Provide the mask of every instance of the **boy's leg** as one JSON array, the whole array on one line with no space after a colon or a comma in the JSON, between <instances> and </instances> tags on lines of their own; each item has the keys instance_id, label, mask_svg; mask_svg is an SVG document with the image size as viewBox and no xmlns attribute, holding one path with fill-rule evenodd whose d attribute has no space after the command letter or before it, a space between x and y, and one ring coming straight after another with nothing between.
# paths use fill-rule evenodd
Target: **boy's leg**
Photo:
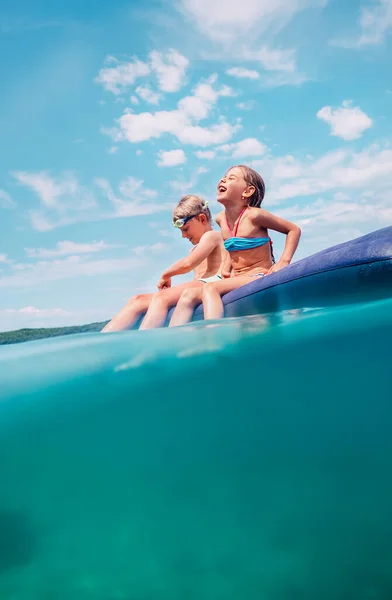
<instances>
[{"instance_id":1,"label":"boy's leg","mask_svg":"<svg viewBox=\"0 0 392 600\"><path fill-rule=\"evenodd\" d=\"M180 326L185 324L191 321L195 309L202 301L202 296L203 288L201 287L185 289L182 293L180 298L176 306L170 321L169 327ZM203 283L203 287L207 284Z\"/></svg>"},{"instance_id":2,"label":"boy's leg","mask_svg":"<svg viewBox=\"0 0 392 600\"><path fill-rule=\"evenodd\" d=\"M223 295L252 281L252 277L245 275L240 275L229 278L216 282L206 283L202 291L202 299L204 310L204 319L206 320L223 318L224 314L224 307L222 299L222 295Z\"/></svg>"},{"instance_id":3,"label":"boy's leg","mask_svg":"<svg viewBox=\"0 0 392 600\"><path fill-rule=\"evenodd\" d=\"M176 305L183 291L188 288L201 289L201 286L206 285L196 280L195 281L187 282L161 291L155 294L150 304L147 312L140 327L141 330L163 327L165 323L169 309Z\"/></svg>"},{"instance_id":4,"label":"boy's leg","mask_svg":"<svg viewBox=\"0 0 392 600\"><path fill-rule=\"evenodd\" d=\"M131 328L136 324L139 319L147 310L154 295L156 295L151 293L152 294L142 294L132 297L122 310L102 329L102 332L110 332L126 330Z\"/></svg>"}]
</instances>

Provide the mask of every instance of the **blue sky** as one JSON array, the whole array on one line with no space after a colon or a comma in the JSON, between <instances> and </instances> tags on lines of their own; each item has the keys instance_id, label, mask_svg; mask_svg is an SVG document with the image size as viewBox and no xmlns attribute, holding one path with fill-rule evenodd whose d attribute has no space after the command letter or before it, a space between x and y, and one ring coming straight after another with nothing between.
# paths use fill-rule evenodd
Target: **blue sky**
<instances>
[{"instance_id":1,"label":"blue sky","mask_svg":"<svg viewBox=\"0 0 392 600\"><path fill-rule=\"evenodd\" d=\"M303 236L295 259L392 223L392 129L391 122L392 86L391 50L392 0L275 0L177 0L173 3L140 1L30 2L3 2L0 11L1 90L0 111L0 330L83 323L110 318L134 292L153 291L163 268L189 251L189 244L170 226L171 209L184 193L194 192L208 199L214 214L220 209L214 199L216 183L229 166L243 162L256 168L265 178L267 191L264 207L301 225ZM277 256L284 245L283 236L273 235Z\"/></svg>"}]
</instances>

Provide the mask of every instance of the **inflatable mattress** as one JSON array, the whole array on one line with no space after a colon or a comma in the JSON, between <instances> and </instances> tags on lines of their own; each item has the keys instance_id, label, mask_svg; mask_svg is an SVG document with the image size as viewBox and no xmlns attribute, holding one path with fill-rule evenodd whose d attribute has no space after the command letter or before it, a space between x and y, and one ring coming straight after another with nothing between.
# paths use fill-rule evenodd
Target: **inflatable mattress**
<instances>
[{"instance_id":1,"label":"inflatable mattress","mask_svg":"<svg viewBox=\"0 0 392 600\"><path fill-rule=\"evenodd\" d=\"M279 271L264 278L257 279L223 296L226 317L233 317L301 308L311 308L364 302L392 297L392 225L352 240L331 247L298 261ZM194 314L193 320L203 319L202 306L198 306Z\"/></svg>"}]
</instances>

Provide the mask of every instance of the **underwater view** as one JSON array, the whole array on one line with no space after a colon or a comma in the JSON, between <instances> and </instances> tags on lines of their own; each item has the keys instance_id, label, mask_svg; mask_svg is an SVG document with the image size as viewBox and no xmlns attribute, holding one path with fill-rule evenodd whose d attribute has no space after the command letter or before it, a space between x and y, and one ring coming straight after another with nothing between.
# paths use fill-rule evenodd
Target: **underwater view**
<instances>
[{"instance_id":1,"label":"underwater view","mask_svg":"<svg viewBox=\"0 0 392 600\"><path fill-rule=\"evenodd\" d=\"M181 328L103 335L91 333L0 348L0 600L257 600L389 600L392 596L392 378L391 373L392 299L341 308L316 309L192 324Z\"/></svg>"}]
</instances>

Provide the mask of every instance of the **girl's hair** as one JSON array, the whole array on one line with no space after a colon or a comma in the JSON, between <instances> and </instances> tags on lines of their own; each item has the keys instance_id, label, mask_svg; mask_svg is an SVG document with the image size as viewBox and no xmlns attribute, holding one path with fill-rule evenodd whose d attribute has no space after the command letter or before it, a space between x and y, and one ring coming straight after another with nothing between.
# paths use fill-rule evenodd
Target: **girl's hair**
<instances>
[{"instance_id":1,"label":"girl's hair","mask_svg":"<svg viewBox=\"0 0 392 600\"><path fill-rule=\"evenodd\" d=\"M244 178L247 184L252 186L256 189L249 199L248 205L252 207L260 207L265 195L265 184L263 178L253 169L245 165L236 165L230 168L240 167L244 175Z\"/></svg>"},{"instance_id":2,"label":"girl's hair","mask_svg":"<svg viewBox=\"0 0 392 600\"><path fill-rule=\"evenodd\" d=\"M173 212L173 222L178 219L183 219L191 216L195 216L199 214L204 214L211 225L212 221L212 216L207 204L203 199L198 196L190 194L183 196L175 208Z\"/></svg>"}]
</instances>

